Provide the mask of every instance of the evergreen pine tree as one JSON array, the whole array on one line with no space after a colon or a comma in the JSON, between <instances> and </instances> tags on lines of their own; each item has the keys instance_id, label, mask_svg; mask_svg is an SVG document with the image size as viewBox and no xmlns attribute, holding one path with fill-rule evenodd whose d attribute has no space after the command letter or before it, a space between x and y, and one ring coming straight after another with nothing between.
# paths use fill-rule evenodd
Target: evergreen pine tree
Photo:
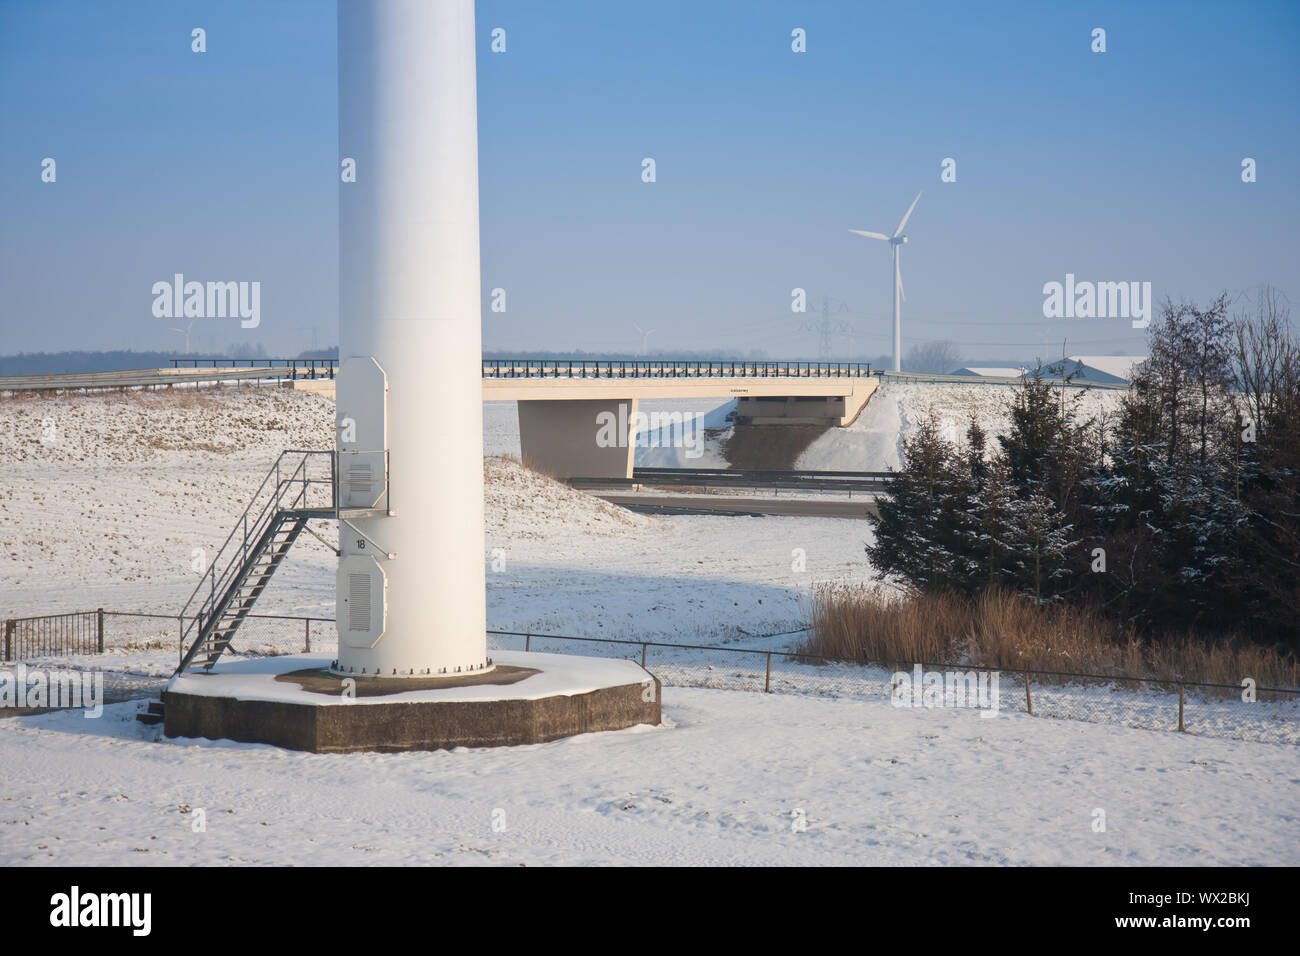
<instances>
[{"instance_id":1,"label":"evergreen pine tree","mask_svg":"<svg viewBox=\"0 0 1300 956\"><path fill-rule=\"evenodd\" d=\"M1033 596L1038 603L1060 600L1064 596L1065 584L1070 576L1073 556L1079 542L1071 536L1072 528L1054 502L1045 493L1033 491L1022 497L1011 499L1006 530L1006 545L1014 585L1020 592Z\"/></svg>"},{"instance_id":2,"label":"evergreen pine tree","mask_svg":"<svg viewBox=\"0 0 1300 956\"><path fill-rule=\"evenodd\" d=\"M932 415L919 421L914 433L904 438L902 467L886 481L885 493L877 498L878 515L869 518L875 540L865 548L874 566L880 574L894 574L921 589L939 590L949 587L961 571L951 549L954 537L954 514L953 483L957 472L954 466L954 449L941 437L939 425Z\"/></svg>"}]
</instances>

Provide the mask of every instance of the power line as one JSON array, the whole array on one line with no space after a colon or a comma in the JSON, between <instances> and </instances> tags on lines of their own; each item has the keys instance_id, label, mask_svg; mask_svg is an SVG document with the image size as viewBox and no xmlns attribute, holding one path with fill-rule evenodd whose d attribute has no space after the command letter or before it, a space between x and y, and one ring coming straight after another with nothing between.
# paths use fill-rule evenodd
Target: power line
<instances>
[{"instance_id":1,"label":"power line","mask_svg":"<svg viewBox=\"0 0 1300 956\"><path fill-rule=\"evenodd\" d=\"M843 322L839 320L832 321L829 296L822 296L822 317L819 325L810 321L805 321L798 326L799 330L819 332L819 359L828 360L831 356L833 344L832 340L835 335L852 335L852 329ZM839 312L847 312L847 308L840 308ZM841 307L845 304L840 302Z\"/></svg>"}]
</instances>

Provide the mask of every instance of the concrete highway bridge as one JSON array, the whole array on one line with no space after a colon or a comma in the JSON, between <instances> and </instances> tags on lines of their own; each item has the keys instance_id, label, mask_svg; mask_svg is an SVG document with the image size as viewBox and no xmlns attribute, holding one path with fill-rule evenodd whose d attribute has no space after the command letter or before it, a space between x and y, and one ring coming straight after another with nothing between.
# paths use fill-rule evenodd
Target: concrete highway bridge
<instances>
[{"instance_id":1,"label":"concrete highway bridge","mask_svg":"<svg viewBox=\"0 0 1300 956\"><path fill-rule=\"evenodd\" d=\"M517 401L522 456L531 463L562 477L632 477L638 424L648 420L638 414L640 400L718 398L737 399L736 419L739 424L770 425L808 424L846 426L855 420L879 382L866 364L794 362L676 362L668 361L516 362L484 361L483 399ZM677 423L669 422L667 430L671 436ZM649 428L656 428L656 421L649 418Z\"/></svg>"},{"instance_id":2,"label":"concrete highway bridge","mask_svg":"<svg viewBox=\"0 0 1300 956\"><path fill-rule=\"evenodd\" d=\"M638 425L648 421L651 428L684 431L690 424L669 415L639 416L641 400L718 398L737 399L736 419L739 424L848 426L855 420L880 382L866 363L683 361L483 360L483 400L517 402L522 457L531 464L560 477L632 478ZM301 382L296 386L332 395L332 384Z\"/></svg>"},{"instance_id":3,"label":"concrete highway bridge","mask_svg":"<svg viewBox=\"0 0 1300 956\"><path fill-rule=\"evenodd\" d=\"M534 360L483 360L483 400L517 402L522 456L532 464L562 477L632 478L641 399L736 398L738 424L847 426L857 418L881 380L867 363L735 361ZM275 381L334 398L335 363L330 360L258 360L221 364L223 360L173 360L173 368L0 378L0 391L15 390L143 387L225 381Z\"/></svg>"}]
</instances>

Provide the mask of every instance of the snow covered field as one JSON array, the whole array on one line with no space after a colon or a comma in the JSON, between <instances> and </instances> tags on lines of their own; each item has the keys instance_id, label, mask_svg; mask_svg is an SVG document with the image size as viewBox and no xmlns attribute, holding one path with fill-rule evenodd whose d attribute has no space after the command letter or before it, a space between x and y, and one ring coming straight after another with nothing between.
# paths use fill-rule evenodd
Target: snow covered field
<instances>
[{"instance_id":1,"label":"snow covered field","mask_svg":"<svg viewBox=\"0 0 1300 956\"><path fill-rule=\"evenodd\" d=\"M277 455L285 448L327 448L332 439L332 402L309 394L279 388L211 392L95 395L0 403L0 452L12 463L0 484L0 522L4 560L0 562L0 616L24 616L95 607L176 613L198 580L192 565L196 552L215 553ZM488 459L486 499L489 625L496 628L700 643L791 630L804 624L810 583L865 574L864 523L821 519L693 518L652 517L633 514L530 473L509 460ZM259 604L258 613L332 616L335 560L330 550L304 534ZM518 454L518 437L513 404L486 404L485 444L490 455ZM795 547L805 551L807 571L792 571ZM329 522L313 523L328 540L336 534Z\"/></svg>"},{"instance_id":2,"label":"snow covered field","mask_svg":"<svg viewBox=\"0 0 1300 956\"><path fill-rule=\"evenodd\" d=\"M0 806L0 864L145 865L216 864L626 864L919 865L930 864L1223 865L1300 863L1296 824L1300 764L1293 746L1252 744L1018 715L983 720L972 711L907 711L876 702L668 687L664 694L665 724L516 748L385 755L310 755L259 745L165 740L133 720L134 704L111 705L99 721L68 712L0 721L5 780ZM1105 832L1093 832L1098 809L1105 814ZM205 830L193 830L201 808Z\"/></svg>"},{"instance_id":3,"label":"snow covered field","mask_svg":"<svg viewBox=\"0 0 1300 956\"><path fill-rule=\"evenodd\" d=\"M864 686L864 674L779 664L773 695L671 685L664 690L665 724L529 747L422 754L324 756L228 743L167 741L132 719L139 703L111 704L97 721L73 711L0 720L0 863L785 863L1300 863L1300 747L1169 733L1168 697L1110 693L1109 707L1160 730L1028 717L1010 705L994 720L968 710L902 710ZM95 607L176 612L193 586L195 548L214 552L281 449L329 447L334 406L315 396L284 389L249 389L0 401L0 618ZM497 629L781 649L791 638L763 636L803 627L812 583L865 577L865 522L838 519L653 517L622 511L494 457L485 461L487 525L481 559L488 563L488 624ZM890 385L880 391L852 429L833 431L805 452L801 467L880 469L896 463L899 431L931 407L963 429L971 408L996 435L1007 390L986 386ZM305 535L257 609L262 612L332 616L334 556ZM69 662L164 676L174 665L174 644ZM485 449L490 456L519 453L513 404L485 404ZM760 659L716 668L716 687L751 686L763 676ZM676 651L650 658L665 674L716 666L694 652ZM1035 709L1067 708L1069 690L1036 695ZM1092 831L1095 809L1106 811L1107 832ZM814 683L838 697L793 693ZM206 833L191 829L197 808L205 809ZM1100 407L1117 399L1100 391L1087 399ZM505 831L493 831L493 811L504 810ZM722 402L697 409L717 419Z\"/></svg>"},{"instance_id":4,"label":"snow covered field","mask_svg":"<svg viewBox=\"0 0 1300 956\"><path fill-rule=\"evenodd\" d=\"M284 389L248 388L211 391L108 394L0 401L0 453L7 465L0 493L0 616L24 616L95 607L175 613L195 585L195 557L215 553L281 449L330 447L333 407L325 398ZM811 582L861 578L868 573L863 548L870 531L864 522L817 518L652 517L633 514L548 482L507 461L487 461L485 558L488 562L488 621L493 628L698 643L792 630L806 622L806 594ZM899 431L930 409L963 427L973 410L992 436L1005 427L1002 411L1011 389L978 385L884 384L852 428L833 430L804 452L801 468L877 470L897 465ZM305 534L259 604L260 613L332 616L334 555ZM514 403L485 403L485 451L489 456L518 455L519 443ZM692 411L720 424L729 402L644 402L645 410ZM671 464L676 449L638 449L639 463ZM702 458L681 461L698 467L724 467L714 438ZM1088 392L1089 414L1116 402L1117 392ZM795 572L795 549L803 549L807 570ZM327 521L313 525L328 540L336 533Z\"/></svg>"}]
</instances>

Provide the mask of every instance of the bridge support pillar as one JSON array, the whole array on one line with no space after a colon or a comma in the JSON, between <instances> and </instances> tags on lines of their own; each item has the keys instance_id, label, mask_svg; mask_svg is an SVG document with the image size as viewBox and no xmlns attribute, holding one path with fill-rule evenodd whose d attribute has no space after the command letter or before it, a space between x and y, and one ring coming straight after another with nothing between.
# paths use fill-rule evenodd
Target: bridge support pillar
<instances>
[{"instance_id":1,"label":"bridge support pillar","mask_svg":"<svg viewBox=\"0 0 1300 956\"><path fill-rule=\"evenodd\" d=\"M638 399L565 400L521 400L517 403L522 460L526 464L559 477L632 478L634 461Z\"/></svg>"}]
</instances>

